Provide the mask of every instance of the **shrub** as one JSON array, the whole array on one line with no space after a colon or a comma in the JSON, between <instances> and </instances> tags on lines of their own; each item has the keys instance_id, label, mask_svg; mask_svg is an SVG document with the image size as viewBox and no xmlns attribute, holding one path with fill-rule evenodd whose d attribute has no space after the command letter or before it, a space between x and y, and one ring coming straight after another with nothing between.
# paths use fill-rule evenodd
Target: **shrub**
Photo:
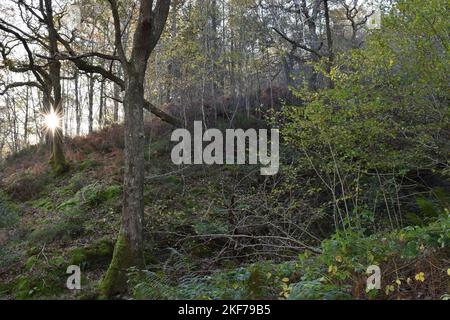
<instances>
[{"instance_id":1,"label":"shrub","mask_svg":"<svg viewBox=\"0 0 450 320\"><path fill-rule=\"evenodd\" d=\"M51 180L51 176L47 173L43 173L38 175L34 175L28 171L23 172L25 173L19 173L11 175L4 183L6 186L5 191L14 199L22 201L26 201L31 200L37 198L46 187Z\"/></svg>"},{"instance_id":2,"label":"shrub","mask_svg":"<svg viewBox=\"0 0 450 320\"><path fill-rule=\"evenodd\" d=\"M350 295L357 298L391 298L404 297L417 291L410 289L419 286L431 296L437 298L449 289L445 286L436 286L432 284L445 282L447 266L440 256L448 254L448 248L450 244L450 214L446 211L434 222L424 227L407 227L401 230L376 234L368 236L358 231L337 232L331 239L323 241L321 254L314 257L307 253L299 255L298 269L301 273L301 281L291 285L292 299L326 299L345 298ZM371 292L365 292L366 268L371 265L377 265L381 268L382 290ZM426 277L435 277L423 284L415 279L415 275L426 270ZM426 262L434 260L432 265Z\"/></svg>"},{"instance_id":3,"label":"shrub","mask_svg":"<svg viewBox=\"0 0 450 320\"><path fill-rule=\"evenodd\" d=\"M444 187L448 190L448 154L450 119L448 110L448 47L443 39L447 39L448 20L445 0L422 1L418 0L402 0L383 21L381 29L374 31L363 48L350 51L336 57L336 65L330 73L335 87L315 92L299 89L295 93L304 100L304 106L286 107L279 116L283 119L282 134L286 142L301 154L295 163L302 176L305 172L315 174L315 180L309 180L312 190L323 189L312 195L321 201L313 206L322 206L323 210L334 220L336 229L343 229L348 225L356 225L355 216L366 210L373 211L379 223L373 230L388 227L392 229L402 226L404 215L411 206L416 207L413 195L433 187ZM409 187L413 181L415 188Z\"/></svg>"}]
</instances>

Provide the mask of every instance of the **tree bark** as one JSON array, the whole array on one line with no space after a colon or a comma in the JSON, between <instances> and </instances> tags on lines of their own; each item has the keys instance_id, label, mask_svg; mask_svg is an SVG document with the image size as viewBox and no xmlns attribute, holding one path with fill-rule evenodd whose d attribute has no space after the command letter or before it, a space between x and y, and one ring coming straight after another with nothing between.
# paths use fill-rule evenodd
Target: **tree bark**
<instances>
[{"instance_id":1,"label":"tree bark","mask_svg":"<svg viewBox=\"0 0 450 320\"><path fill-rule=\"evenodd\" d=\"M93 105L94 85L94 77L91 73L89 76L88 101L88 124L89 128L88 129L90 135L93 131Z\"/></svg>"},{"instance_id":2,"label":"tree bark","mask_svg":"<svg viewBox=\"0 0 450 320\"><path fill-rule=\"evenodd\" d=\"M118 123L119 121L119 102L121 99L121 90L120 86L116 83L114 83L113 86L114 101L113 112L113 123ZM121 66L117 67L117 73L121 76Z\"/></svg>"},{"instance_id":3,"label":"tree bark","mask_svg":"<svg viewBox=\"0 0 450 320\"><path fill-rule=\"evenodd\" d=\"M332 81L330 74L334 59L333 43L331 27L330 22L329 11L328 0L323 0L324 8L325 21L326 27L327 39L328 55L328 59L326 67L327 77L328 77L327 81L327 85L330 89L334 87L333 79Z\"/></svg>"},{"instance_id":4,"label":"tree bark","mask_svg":"<svg viewBox=\"0 0 450 320\"><path fill-rule=\"evenodd\" d=\"M56 59L50 61L49 66L49 73L53 94L53 104L54 102L53 111L62 119L64 111L62 103L61 76L61 63ZM68 170L69 167L66 161L63 148L63 131L61 126L59 126L54 129L52 144L52 154L50 160L53 170L57 174L61 174ZM53 9L51 0L45 0L46 24L48 28L49 52L51 58L55 58L58 53L58 37L56 29L54 25Z\"/></svg>"},{"instance_id":5,"label":"tree bark","mask_svg":"<svg viewBox=\"0 0 450 320\"><path fill-rule=\"evenodd\" d=\"M115 248L112 261L100 286L102 297L110 297L127 291L127 270L131 267L141 268L144 264L143 253L143 226L144 204L143 198L144 188L144 147L145 141L143 115L143 108L145 103L144 94L144 81L149 57L160 37L166 22L170 5L170 0L158 0L153 10L153 0L140 0L139 16L134 37L130 61L126 56L122 45L119 14L116 1L110 0L115 26L115 41L125 75L124 115L125 119L124 129L125 139L125 155L123 193L122 224L118 239Z\"/></svg>"},{"instance_id":6,"label":"tree bark","mask_svg":"<svg viewBox=\"0 0 450 320\"><path fill-rule=\"evenodd\" d=\"M79 73L77 69L75 72L74 78L74 82L75 106L75 111L76 131L76 135L78 136L80 135L81 121L81 110L79 94Z\"/></svg>"},{"instance_id":7,"label":"tree bark","mask_svg":"<svg viewBox=\"0 0 450 320\"><path fill-rule=\"evenodd\" d=\"M104 100L105 102L104 95L105 80L103 79L100 83L99 107L99 111L98 124L100 129L103 127L105 115Z\"/></svg>"},{"instance_id":8,"label":"tree bark","mask_svg":"<svg viewBox=\"0 0 450 320\"><path fill-rule=\"evenodd\" d=\"M28 86L26 89L26 98L25 109L24 128L24 136L23 134L24 144L26 146L28 146L28 132L29 114L29 105L30 89ZM0 151L1 153L1 149Z\"/></svg>"}]
</instances>

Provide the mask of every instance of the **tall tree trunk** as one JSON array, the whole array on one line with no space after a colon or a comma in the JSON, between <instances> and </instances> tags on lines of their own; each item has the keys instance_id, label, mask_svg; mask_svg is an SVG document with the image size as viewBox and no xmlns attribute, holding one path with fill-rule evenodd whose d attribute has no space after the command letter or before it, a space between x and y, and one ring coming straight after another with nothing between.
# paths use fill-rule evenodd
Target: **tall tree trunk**
<instances>
[{"instance_id":1,"label":"tall tree trunk","mask_svg":"<svg viewBox=\"0 0 450 320\"><path fill-rule=\"evenodd\" d=\"M94 77L91 73L89 76L88 95L88 119L89 133L90 135L93 131L93 109L94 89Z\"/></svg>"},{"instance_id":2,"label":"tall tree trunk","mask_svg":"<svg viewBox=\"0 0 450 320\"><path fill-rule=\"evenodd\" d=\"M166 93L165 100L166 103L170 103L172 100L172 98L177 96L176 89L176 81L179 77L180 70L179 69L179 59L176 55L170 58L170 62L167 67L167 71L169 75L169 80L165 92ZM177 36L178 32L178 20L177 9L179 2L179 0L172 1L172 6L173 10L170 19L170 26L171 24L170 30L171 36L174 40Z\"/></svg>"},{"instance_id":3,"label":"tall tree trunk","mask_svg":"<svg viewBox=\"0 0 450 320\"><path fill-rule=\"evenodd\" d=\"M49 66L49 73L53 94L53 111L62 119L64 111L62 103L61 82L61 63L55 59L50 61ZM63 148L63 131L60 125L55 128L53 133L52 150L52 154L50 160L50 164L52 165L53 169L56 174L61 174L68 170L68 164L66 161ZM52 58L56 57L58 50L58 41L57 32L54 25L52 2L51 0L45 0L46 24L48 28L49 46L49 53Z\"/></svg>"},{"instance_id":4,"label":"tall tree trunk","mask_svg":"<svg viewBox=\"0 0 450 320\"><path fill-rule=\"evenodd\" d=\"M324 7L324 11L326 27L327 38L328 54L328 59L326 67L327 77L328 77L327 82L327 84L329 88L333 88L334 86L333 80L331 79L330 74L334 59L333 44L332 34L330 22L329 11L328 0L323 0Z\"/></svg>"},{"instance_id":5,"label":"tall tree trunk","mask_svg":"<svg viewBox=\"0 0 450 320\"><path fill-rule=\"evenodd\" d=\"M104 91L105 83L104 78L100 83L100 87L99 106L99 115L98 122L100 129L103 127L104 121Z\"/></svg>"},{"instance_id":6,"label":"tall tree trunk","mask_svg":"<svg viewBox=\"0 0 450 320\"><path fill-rule=\"evenodd\" d=\"M127 83L127 87L124 98L124 114L125 120L124 127L125 141L123 194L122 223L121 229L115 247L113 260L110 265L107 273L103 282L103 293L107 296L109 296L126 291L126 269L132 266L139 268L143 266L143 236L142 227L144 207L143 195L144 185L144 146L145 139L143 117L143 86L135 79L128 79Z\"/></svg>"},{"instance_id":7,"label":"tall tree trunk","mask_svg":"<svg viewBox=\"0 0 450 320\"><path fill-rule=\"evenodd\" d=\"M80 135L81 121L81 110L79 94L79 73L77 69L75 72L74 79L75 103L75 111L76 131L76 135L78 136Z\"/></svg>"},{"instance_id":8,"label":"tall tree trunk","mask_svg":"<svg viewBox=\"0 0 450 320\"><path fill-rule=\"evenodd\" d=\"M64 111L64 113L61 117L61 120L63 124L64 132L65 133L67 134L69 132L68 125L69 125L68 120L67 113L68 115L69 111L67 107L67 101L63 100L62 101L62 107ZM63 78L61 81L62 85L61 84L62 92L62 97L68 96L67 95L67 91L68 93L67 86L67 80L66 82Z\"/></svg>"},{"instance_id":9,"label":"tall tree trunk","mask_svg":"<svg viewBox=\"0 0 450 320\"><path fill-rule=\"evenodd\" d=\"M114 101L113 112L113 121L114 123L118 123L119 121L119 102L121 98L121 90L118 84L116 83L114 83L113 88ZM120 78L122 75L122 68L119 66L118 66L116 71Z\"/></svg>"},{"instance_id":10,"label":"tall tree trunk","mask_svg":"<svg viewBox=\"0 0 450 320\"><path fill-rule=\"evenodd\" d=\"M316 21L318 17L321 0L314 0L312 6L312 10L310 14L306 0L302 0L301 6L301 10L306 21L305 21L308 27L309 36L309 40L311 48L315 50L319 50L321 46L317 32L317 28ZM313 53L310 53L311 57L312 65L306 67L308 76L308 86L312 91L316 91L318 87L318 73L314 69L314 65L320 61L320 57Z\"/></svg>"},{"instance_id":11,"label":"tall tree trunk","mask_svg":"<svg viewBox=\"0 0 450 320\"><path fill-rule=\"evenodd\" d=\"M121 37L119 11L115 0L110 0L115 26L115 41L125 75L125 90L124 103L125 125L125 155L123 193L122 226L115 247L112 261L100 286L102 295L106 297L110 297L116 294L125 292L127 288L127 269L134 266L140 268L144 265L143 252L143 225L144 203L143 199L144 187L144 147L145 141L143 117L144 97L144 83L148 60L150 55L158 41L165 25L170 7L170 0L158 0L153 10L153 0L140 0L139 16L134 36L131 57L129 62L124 52Z\"/></svg>"},{"instance_id":12,"label":"tall tree trunk","mask_svg":"<svg viewBox=\"0 0 450 320\"><path fill-rule=\"evenodd\" d=\"M27 86L26 91L26 98L25 109L24 128L24 136L23 134L24 145L27 146L28 144L28 132L29 114L29 107L30 91L30 87Z\"/></svg>"},{"instance_id":13,"label":"tall tree trunk","mask_svg":"<svg viewBox=\"0 0 450 320\"><path fill-rule=\"evenodd\" d=\"M119 121L119 105L120 93L120 89L118 85L116 84L114 84L114 98L113 121L114 123L118 123Z\"/></svg>"}]
</instances>

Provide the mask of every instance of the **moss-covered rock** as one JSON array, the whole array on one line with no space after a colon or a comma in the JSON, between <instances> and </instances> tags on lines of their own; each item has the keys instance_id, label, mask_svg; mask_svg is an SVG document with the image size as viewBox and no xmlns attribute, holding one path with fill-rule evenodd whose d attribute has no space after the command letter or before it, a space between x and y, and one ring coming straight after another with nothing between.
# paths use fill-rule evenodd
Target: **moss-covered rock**
<instances>
[{"instance_id":1,"label":"moss-covered rock","mask_svg":"<svg viewBox=\"0 0 450 320\"><path fill-rule=\"evenodd\" d=\"M103 267L107 265L111 260L113 253L114 247L113 243L109 240L105 239L101 239L87 246L73 249L69 254L70 258L70 264L78 265L85 269L93 269L99 267Z\"/></svg>"},{"instance_id":2,"label":"moss-covered rock","mask_svg":"<svg viewBox=\"0 0 450 320\"><path fill-rule=\"evenodd\" d=\"M49 270L44 273L39 272L39 273L32 275L26 274L19 277L13 282L9 284L6 293L10 295L16 299L23 300L29 299L52 298L59 296L64 291L65 287L64 274L57 273L53 270Z\"/></svg>"},{"instance_id":3,"label":"moss-covered rock","mask_svg":"<svg viewBox=\"0 0 450 320\"><path fill-rule=\"evenodd\" d=\"M118 185L112 185L110 186L109 186L105 189L101 191L100 195L100 199L104 202L110 202L118 199L118 198L122 193L122 186Z\"/></svg>"}]
</instances>

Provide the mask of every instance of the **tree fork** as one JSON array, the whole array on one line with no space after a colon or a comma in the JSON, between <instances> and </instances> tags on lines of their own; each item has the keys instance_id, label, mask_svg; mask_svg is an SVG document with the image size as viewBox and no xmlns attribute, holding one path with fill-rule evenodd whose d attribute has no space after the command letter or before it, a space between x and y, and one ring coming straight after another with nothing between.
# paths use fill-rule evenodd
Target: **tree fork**
<instances>
[{"instance_id":1,"label":"tree fork","mask_svg":"<svg viewBox=\"0 0 450 320\"><path fill-rule=\"evenodd\" d=\"M128 61L122 44L119 11L115 0L109 0L114 20L115 36L115 43L125 75L124 115L125 119L124 129L125 139L125 157L123 191L122 226L116 243L112 261L100 285L101 298L108 298L127 292L127 272L129 268L134 267L140 268L144 265L143 252L144 180L145 171L144 160L144 148L145 140L143 115L145 106L152 109L151 105L144 100L144 81L148 60L152 51L157 44L166 22L170 6L170 0L158 0L153 9L153 1L147 0L140 0L139 16L133 42L131 57Z\"/></svg>"}]
</instances>

